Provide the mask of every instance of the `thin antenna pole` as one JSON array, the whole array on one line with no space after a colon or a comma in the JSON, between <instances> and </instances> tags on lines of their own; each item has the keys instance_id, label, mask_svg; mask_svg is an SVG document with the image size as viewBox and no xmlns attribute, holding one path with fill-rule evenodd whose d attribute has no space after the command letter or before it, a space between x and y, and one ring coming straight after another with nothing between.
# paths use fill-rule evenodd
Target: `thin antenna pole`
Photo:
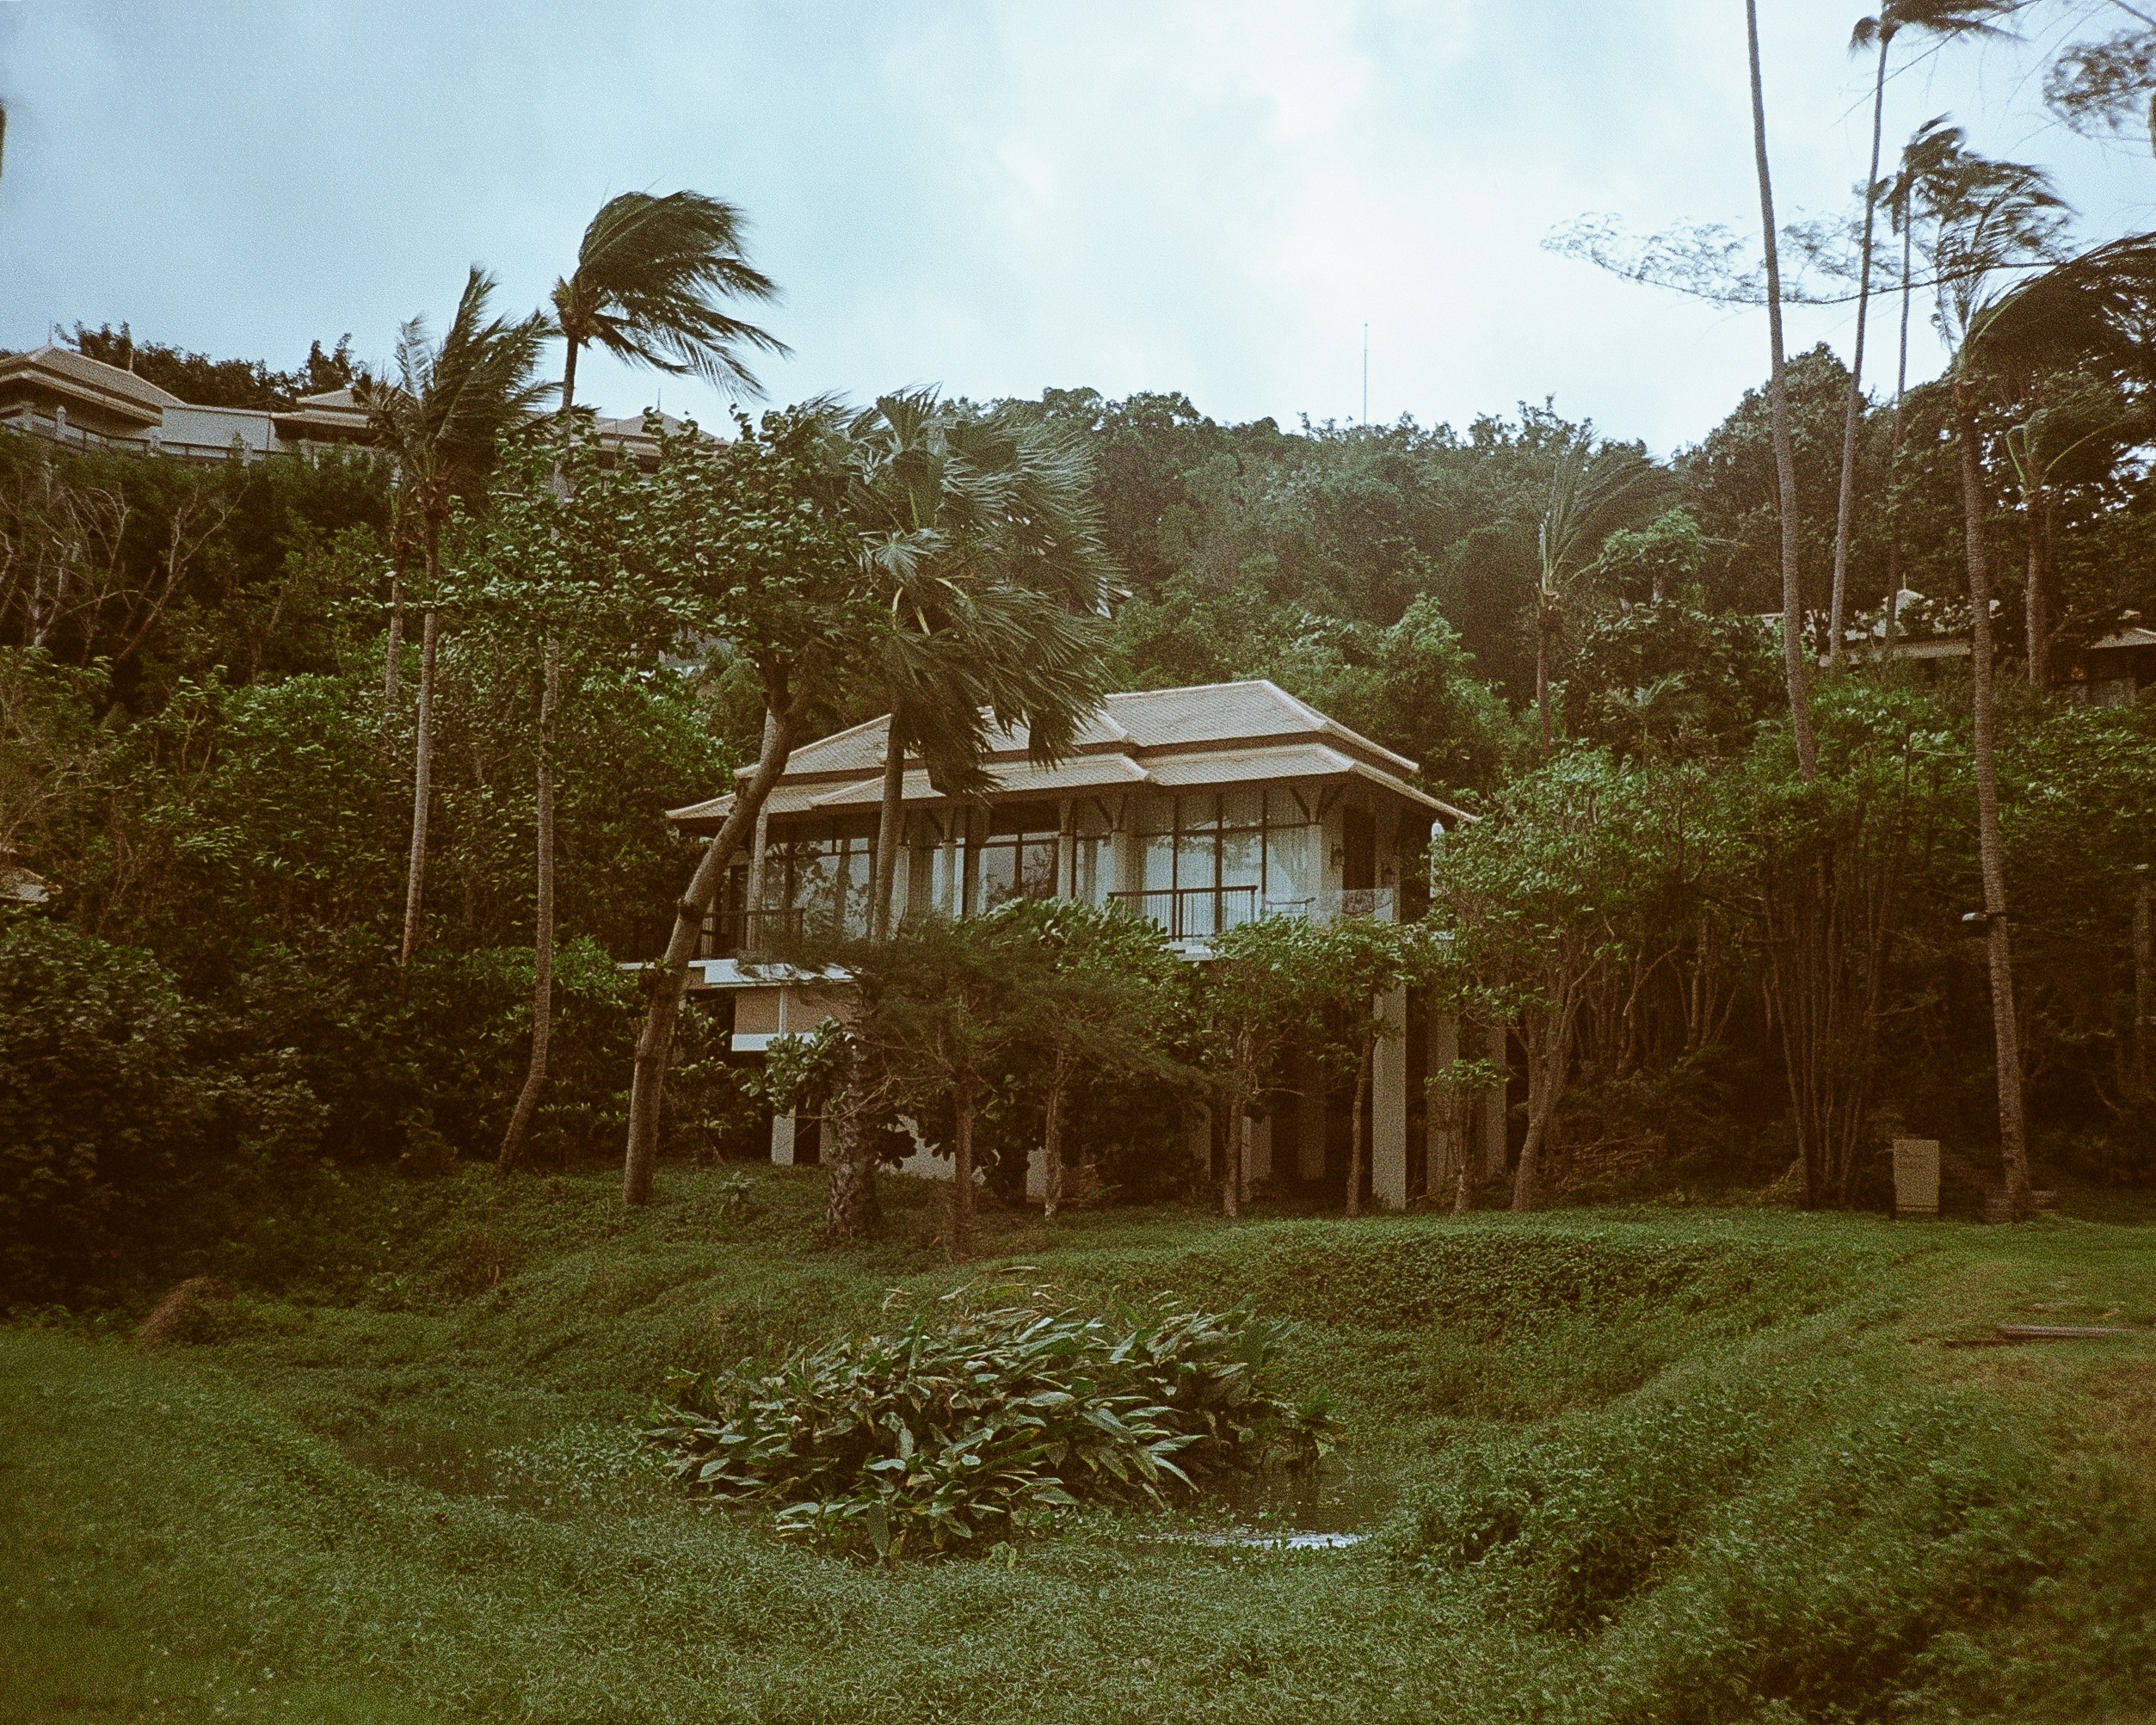
<instances>
[{"instance_id":1,"label":"thin antenna pole","mask_svg":"<svg viewBox=\"0 0 2156 1725\"><path fill-rule=\"evenodd\" d=\"M1362 379L1362 406L1361 422L1366 428L1368 422L1369 394L1369 323L1365 322L1364 330Z\"/></svg>"}]
</instances>

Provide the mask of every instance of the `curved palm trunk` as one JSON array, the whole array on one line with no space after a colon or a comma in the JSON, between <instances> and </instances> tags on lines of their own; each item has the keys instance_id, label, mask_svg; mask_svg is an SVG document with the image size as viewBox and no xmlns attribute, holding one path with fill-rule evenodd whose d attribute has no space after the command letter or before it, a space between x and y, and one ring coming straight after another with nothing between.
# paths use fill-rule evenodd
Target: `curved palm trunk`
<instances>
[{"instance_id":1,"label":"curved palm trunk","mask_svg":"<svg viewBox=\"0 0 2156 1725\"><path fill-rule=\"evenodd\" d=\"M1345 1212L1349 1218L1359 1218L1367 1155L1364 1112L1368 1100L1376 1039L1365 1037L1358 1056L1351 1117L1351 1153Z\"/></svg>"},{"instance_id":2,"label":"curved palm trunk","mask_svg":"<svg viewBox=\"0 0 2156 1725\"><path fill-rule=\"evenodd\" d=\"M566 354L559 411L565 418L573 407L575 385L581 342L574 339L568 339L565 343Z\"/></svg>"},{"instance_id":3,"label":"curved palm trunk","mask_svg":"<svg viewBox=\"0 0 2156 1725\"><path fill-rule=\"evenodd\" d=\"M534 935L534 983L533 1036L528 1071L496 1159L496 1174L507 1175L522 1156L528 1131L546 1075L551 1032L555 893L555 824L552 744L558 681L557 647L551 631L545 644L536 777L537 818L537 870Z\"/></svg>"},{"instance_id":4,"label":"curved palm trunk","mask_svg":"<svg viewBox=\"0 0 2156 1725\"><path fill-rule=\"evenodd\" d=\"M1064 1193L1062 1138L1063 1100L1070 1074L1070 1057L1060 1049L1054 1057L1044 1098L1044 1219L1053 1221L1060 1211Z\"/></svg>"},{"instance_id":5,"label":"curved palm trunk","mask_svg":"<svg viewBox=\"0 0 2156 1725\"><path fill-rule=\"evenodd\" d=\"M1870 267L1876 208L1876 194L1882 139L1884 86L1891 33L1882 29L1876 73L1870 171L1866 182L1859 286L1853 338L1850 388L1845 414L1838 496L1836 533L1830 609L1829 664L1839 667L1843 654L1849 546L1853 517L1858 437L1863 410L1863 378L1870 284Z\"/></svg>"},{"instance_id":6,"label":"curved palm trunk","mask_svg":"<svg viewBox=\"0 0 2156 1725\"><path fill-rule=\"evenodd\" d=\"M1984 542L1985 504L1978 455L1978 431L1972 390L1957 368L1953 388L1958 423L1965 545L1970 598L1974 765L1978 798L1980 855L1994 1036L1995 1069L2003 1169L2010 1211L2017 1221L2030 1212L2021 1065L1994 749L1993 681L1988 563Z\"/></svg>"},{"instance_id":7,"label":"curved palm trunk","mask_svg":"<svg viewBox=\"0 0 2156 1725\"><path fill-rule=\"evenodd\" d=\"M1780 520L1785 678L1800 775L1808 782L1816 775L1816 754L1809 714L1803 649L1799 527L1795 460L1785 387L1784 346L1777 243L1766 133L1756 0L1746 0L1746 25L1756 164L1762 219L1771 343L1770 406Z\"/></svg>"},{"instance_id":8,"label":"curved palm trunk","mask_svg":"<svg viewBox=\"0 0 2156 1725\"><path fill-rule=\"evenodd\" d=\"M1912 274L1913 217L1905 213L1902 222L1904 242L1901 264L1899 355L1888 469L1888 593L1883 623L1884 653L1891 660L1895 636L1899 595L1901 589L1900 566L1901 545L1899 529L1898 471L1905 438L1905 412L1913 286Z\"/></svg>"},{"instance_id":9,"label":"curved palm trunk","mask_svg":"<svg viewBox=\"0 0 2156 1725\"><path fill-rule=\"evenodd\" d=\"M800 718L798 706L790 703L782 711L768 705L763 745L755 772L736 793L734 808L705 850L676 907L676 915L665 952L652 978L645 1020L636 1046L625 1161L624 1204L637 1207L649 1202L656 1158L665 1073L691 963L695 958L704 927L726 872L785 767Z\"/></svg>"},{"instance_id":10,"label":"curved palm trunk","mask_svg":"<svg viewBox=\"0 0 2156 1725\"><path fill-rule=\"evenodd\" d=\"M400 964L408 964L421 938L423 886L427 853L432 750L432 713L438 638L438 613L430 607L424 613L415 741L414 798Z\"/></svg>"}]
</instances>

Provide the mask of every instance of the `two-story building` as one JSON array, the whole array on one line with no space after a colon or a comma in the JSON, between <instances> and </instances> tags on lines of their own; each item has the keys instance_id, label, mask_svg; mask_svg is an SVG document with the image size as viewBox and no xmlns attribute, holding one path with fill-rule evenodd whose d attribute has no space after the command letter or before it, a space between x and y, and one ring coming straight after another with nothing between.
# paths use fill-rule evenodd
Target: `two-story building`
<instances>
[{"instance_id":1,"label":"two-story building","mask_svg":"<svg viewBox=\"0 0 2156 1725\"><path fill-rule=\"evenodd\" d=\"M1180 955L1204 963L1217 933L1260 915L1414 917L1425 908L1431 836L1471 817L1413 785L1417 764L1351 730L1266 681L1110 694L1067 759L1046 768L1029 761L1024 734L1000 736L988 763L998 786L984 804L942 797L917 765L906 771L894 896L902 914L976 915L1020 896L1126 906L1155 922ZM748 855L735 867L708 927L692 985L731 994L734 1050L759 1055L776 1035L810 1029L832 1005L829 983L752 962L780 930L864 933L882 793L887 721L878 718L800 748L762 810ZM1457 1030L1404 989L1383 1004L1399 1032L1381 1044L1367 1106L1372 1198L1395 1209L1443 1182L1453 1165L1450 1110L1426 1106L1425 1076L1457 1057ZM1351 1106L1307 1068L1289 1072L1247 1147L1254 1180L1315 1190L1345 1180ZM817 1160L813 1126L785 1115L773 1121L772 1156L782 1163ZM714 833L733 805L730 795L669 811L668 819L685 833ZM1467 1152L1503 1165L1502 1096L1482 1112ZM1223 1153L1201 1126L1192 1155ZM909 1164L924 1174L948 1167L923 1155Z\"/></svg>"}]
</instances>

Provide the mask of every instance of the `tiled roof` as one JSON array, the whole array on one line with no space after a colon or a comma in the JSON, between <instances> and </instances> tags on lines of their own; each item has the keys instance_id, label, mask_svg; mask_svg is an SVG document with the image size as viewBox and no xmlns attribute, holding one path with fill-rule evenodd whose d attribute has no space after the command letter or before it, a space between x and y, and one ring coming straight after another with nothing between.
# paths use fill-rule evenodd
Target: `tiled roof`
<instances>
[{"instance_id":1,"label":"tiled roof","mask_svg":"<svg viewBox=\"0 0 2156 1725\"><path fill-rule=\"evenodd\" d=\"M1001 801L1151 785L1163 789L1300 778L1359 778L1450 819L1472 818L1404 782L1417 765L1331 719L1267 681L1112 693L1080 736L1074 754L1050 767L1029 761L1024 729L998 736L988 764ZM796 749L765 808L776 815L872 809L879 802L888 719L880 716ZM730 812L734 800L730 794L668 811L668 820L693 829L711 829ZM915 804L942 800L921 769L906 773L903 800Z\"/></svg>"},{"instance_id":2,"label":"tiled roof","mask_svg":"<svg viewBox=\"0 0 2156 1725\"><path fill-rule=\"evenodd\" d=\"M108 404L139 412L147 420L159 419L165 407L186 405L181 398L132 373L53 344L0 358L0 380L43 373L105 399Z\"/></svg>"}]
</instances>

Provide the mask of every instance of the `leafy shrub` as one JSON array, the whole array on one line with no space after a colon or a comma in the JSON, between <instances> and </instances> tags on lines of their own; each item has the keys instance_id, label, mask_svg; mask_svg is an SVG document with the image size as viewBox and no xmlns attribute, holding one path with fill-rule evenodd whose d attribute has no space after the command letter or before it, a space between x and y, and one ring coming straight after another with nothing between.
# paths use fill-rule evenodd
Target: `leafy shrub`
<instances>
[{"instance_id":1,"label":"leafy shrub","mask_svg":"<svg viewBox=\"0 0 2156 1725\"><path fill-rule=\"evenodd\" d=\"M1215 1472L1313 1465L1332 1447L1336 1426L1321 1390L1294 1408L1273 1390L1278 1329L1244 1309L1216 1315L1161 1299L1137 1309L1089 1315L1033 1297L994 1305L962 1288L915 1311L902 1328L798 1352L772 1373L675 1374L644 1434L652 1444L680 1452L675 1477L696 1492L723 1499L778 1503L778 1533L893 1558L908 1552L980 1549L976 1541L1036 1533L1085 1502L1163 1506Z\"/></svg>"},{"instance_id":2,"label":"leafy shrub","mask_svg":"<svg viewBox=\"0 0 2156 1725\"><path fill-rule=\"evenodd\" d=\"M190 1241L229 1237L242 1228L237 1194L252 1174L314 1148L321 1112L311 1094L276 1058L231 1062L218 1058L213 1026L151 957L33 915L0 915L0 1303L76 1297L166 1268Z\"/></svg>"}]
</instances>

